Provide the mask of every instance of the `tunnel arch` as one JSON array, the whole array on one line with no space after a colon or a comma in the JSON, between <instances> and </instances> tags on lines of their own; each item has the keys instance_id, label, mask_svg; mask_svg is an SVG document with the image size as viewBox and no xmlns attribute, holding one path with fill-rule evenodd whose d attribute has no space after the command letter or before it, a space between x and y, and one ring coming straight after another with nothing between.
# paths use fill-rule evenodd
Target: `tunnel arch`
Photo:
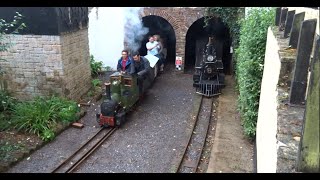
<instances>
[{"instance_id":1,"label":"tunnel arch","mask_svg":"<svg viewBox=\"0 0 320 180\"><path fill-rule=\"evenodd\" d=\"M230 74L231 69L230 64L231 66L231 53L230 55L231 38L228 26L222 22L221 18L217 17L210 20L210 25L204 28L205 22L204 24L205 15L204 17L199 18L192 23L189 27L186 33L185 38L185 55L184 72L189 73L194 72L195 63L197 58L199 59L201 58L200 54L208 41L209 34L213 35L217 39L217 43L218 47L217 48L221 47L221 53L217 56L222 59L224 66L224 70L226 74Z\"/></svg>"},{"instance_id":2,"label":"tunnel arch","mask_svg":"<svg viewBox=\"0 0 320 180\"><path fill-rule=\"evenodd\" d=\"M142 55L146 55L147 53L146 44L148 41L148 36L156 34L160 35L160 36L163 41L163 45L167 50L167 63L173 64L175 60L176 52L176 37L174 29L172 25L165 18L155 15L149 15L141 18L142 20L143 26L148 28L149 32L146 34L141 42L141 46L139 50L140 54Z\"/></svg>"}]
</instances>

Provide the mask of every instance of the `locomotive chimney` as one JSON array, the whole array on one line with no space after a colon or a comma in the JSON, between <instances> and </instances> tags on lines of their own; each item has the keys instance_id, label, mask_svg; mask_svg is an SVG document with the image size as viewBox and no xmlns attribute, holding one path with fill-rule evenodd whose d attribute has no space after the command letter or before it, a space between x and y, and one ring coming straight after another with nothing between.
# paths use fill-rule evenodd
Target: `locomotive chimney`
<instances>
[{"instance_id":1,"label":"locomotive chimney","mask_svg":"<svg viewBox=\"0 0 320 180\"><path fill-rule=\"evenodd\" d=\"M106 91L106 96L108 100L111 100L110 87L111 83L105 83Z\"/></svg>"},{"instance_id":2,"label":"locomotive chimney","mask_svg":"<svg viewBox=\"0 0 320 180\"><path fill-rule=\"evenodd\" d=\"M208 44L206 45L209 45L213 43L213 38L215 37L209 36Z\"/></svg>"}]
</instances>

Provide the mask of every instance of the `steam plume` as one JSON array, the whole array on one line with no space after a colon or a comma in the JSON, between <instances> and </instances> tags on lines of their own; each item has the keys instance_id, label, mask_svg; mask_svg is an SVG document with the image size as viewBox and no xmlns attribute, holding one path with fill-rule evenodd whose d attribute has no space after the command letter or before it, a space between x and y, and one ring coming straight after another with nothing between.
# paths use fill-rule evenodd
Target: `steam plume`
<instances>
[{"instance_id":1,"label":"steam plume","mask_svg":"<svg viewBox=\"0 0 320 180\"><path fill-rule=\"evenodd\" d=\"M146 34L149 32L149 28L144 27L142 22L140 18L139 19L139 14L142 10L142 8L138 7L126 7L128 8L124 8L125 26L125 31L124 29L125 35L126 48L130 50L131 51L135 51L139 50L141 46L141 42Z\"/></svg>"}]
</instances>

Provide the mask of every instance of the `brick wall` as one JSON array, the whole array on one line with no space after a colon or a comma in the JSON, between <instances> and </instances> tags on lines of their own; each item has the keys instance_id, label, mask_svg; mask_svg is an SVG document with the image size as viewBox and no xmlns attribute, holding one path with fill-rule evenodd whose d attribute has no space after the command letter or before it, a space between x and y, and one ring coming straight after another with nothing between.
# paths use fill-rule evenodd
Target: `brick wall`
<instances>
[{"instance_id":1,"label":"brick wall","mask_svg":"<svg viewBox=\"0 0 320 180\"><path fill-rule=\"evenodd\" d=\"M151 15L154 15L159 16L167 20L172 26L174 30L176 38L176 56L181 56L182 58L182 73L184 69L185 54L186 36L186 35L189 28L195 21L203 17L204 17L204 12L205 8L199 7L195 8L183 7L176 7L172 8L164 7L152 7L150 8L145 8L140 16L143 17Z\"/></svg>"},{"instance_id":2,"label":"brick wall","mask_svg":"<svg viewBox=\"0 0 320 180\"><path fill-rule=\"evenodd\" d=\"M8 39L12 44L12 47L6 52L1 52L0 54L1 58L8 60L5 62L0 61L0 66L6 73L1 77L6 83L7 89L20 99L30 99L36 96L44 96L56 93L73 99L77 99L90 88L90 65L89 60L88 37L87 29L82 30L59 36L35 35L7 35Z\"/></svg>"}]
</instances>

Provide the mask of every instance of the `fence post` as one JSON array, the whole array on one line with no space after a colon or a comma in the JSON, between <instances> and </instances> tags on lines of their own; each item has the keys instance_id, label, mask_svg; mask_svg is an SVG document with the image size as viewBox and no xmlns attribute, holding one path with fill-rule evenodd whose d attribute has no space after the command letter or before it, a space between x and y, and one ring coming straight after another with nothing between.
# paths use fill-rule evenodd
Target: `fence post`
<instances>
[{"instance_id":1,"label":"fence post","mask_svg":"<svg viewBox=\"0 0 320 180\"><path fill-rule=\"evenodd\" d=\"M304 19L305 15L305 12L300 12L302 13L295 14L294 17L292 26L290 34L289 45L290 46L292 47L290 48L297 48L298 41L299 35L301 24Z\"/></svg>"},{"instance_id":2,"label":"fence post","mask_svg":"<svg viewBox=\"0 0 320 180\"><path fill-rule=\"evenodd\" d=\"M294 15L295 15L295 10L291 11L288 11L286 20L285 25L285 27L283 37L286 38L287 38L289 33L290 33L292 27Z\"/></svg>"},{"instance_id":3,"label":"fence post","mask_svg":"<svg viewBox=\"0 0 320 180\"><path fill-rule=\"evenodd\" d=\"M309 84L308 88L306 110L305 110L303 126L301 135L301 139L299 147L297 165L297 171L302 172L320 172L320 141L319 143L320 137L319 135L320 131L320 125L319 102L319 90L320 90L319 86L320 74L319 76L320 66L319 60L320 54L320 39L318 35L314 52L314 56L311 62L311 72Z\"/></svg>"},{"instance_id":4,"label":"fence post","mask_svg":"<svg viewBox=\"0 0 320 180\"><path fill-rule=\"evenodd\" d=\"M279 31L283 31L284 30L285 22L287 16L288 8L283 8L281 11L280 20L279 27Z\"/></svg>"},{"instance_id":5,"label":"fence post","mask_svg":"<svg viewBox=\"0 0 320 180\"><path fill-rule=\"evenodd\" d=\"M279 26L280 20L281 11L281 7L277 7L279 8L276 8L276 12L275 21L275 25L278 26Z\"/></svg>"},{"instance_id":6,"label":"fence post","mask_svg":"<svg viewBox=\"0 0 320 180\"><path fill-rule=\"evenodd\" d=\"M305 100L306 89L307 83L308 69L309 67L310 55L313 47L315 31L316 27L317 19L309 19L311 20L306 20L302 22L300 31L299 36L298 44L296 62L295 60L295 65L293 73L293 79L291 85L290 91L289 102L292 105L299 105L304 104Z\"/></svg>"}]
</instances>

